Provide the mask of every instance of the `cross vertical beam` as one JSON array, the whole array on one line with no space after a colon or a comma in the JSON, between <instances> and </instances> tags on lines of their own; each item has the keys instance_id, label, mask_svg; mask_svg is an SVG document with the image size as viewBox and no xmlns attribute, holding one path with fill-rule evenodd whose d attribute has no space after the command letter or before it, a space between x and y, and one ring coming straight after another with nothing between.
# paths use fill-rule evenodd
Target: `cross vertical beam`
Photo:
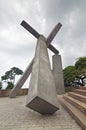
<instances>
[{"instance_id":1,"label":"cross vertical beam","mask_svg":"<svg viewBox=\"0 0 86 130\"><path fill-rule=\"evenodd\" d=\"M51 70L49 58L47 49L45 37L44 37L41 35L37 41L36 51L35 54L33 64L31 77L30 82L29 89L28 93L26 106L42 114L52 114L59 109L58 106L57 96L56 92L56 88L54 82L53 75Z\"/></svg>"}]
</instances>

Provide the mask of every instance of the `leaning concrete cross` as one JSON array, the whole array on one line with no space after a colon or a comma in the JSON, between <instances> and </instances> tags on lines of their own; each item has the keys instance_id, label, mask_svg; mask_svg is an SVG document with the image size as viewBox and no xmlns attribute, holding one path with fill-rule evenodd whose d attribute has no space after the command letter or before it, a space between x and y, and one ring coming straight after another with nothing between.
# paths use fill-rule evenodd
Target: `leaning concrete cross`
<instances>
[{"instance_id":1,"label":"leaning concrete cross","mask_svg":"<svg viewBox=\"0 0 86 130\"><path fill-rule=\"evenodd\" d=\"M24 73L23 74L14 87L11 92L9 96L12 98L13 97L15 97L18 93L21 87L22 87L26 80L29 76L32 70L33 60L33 58L29 65L26 69ZM61 23L58 23L54 28L49 35L46 40L47 47L56 54L60 53L59 52L54 46L50 44L54 38L57 33L60 29L62 25ZM26 23L28 22L23 21L22 20L21 25L33 35L38 39L40 36L40 34L36 31L28 24Z\"/></svg>"}]
</instances>

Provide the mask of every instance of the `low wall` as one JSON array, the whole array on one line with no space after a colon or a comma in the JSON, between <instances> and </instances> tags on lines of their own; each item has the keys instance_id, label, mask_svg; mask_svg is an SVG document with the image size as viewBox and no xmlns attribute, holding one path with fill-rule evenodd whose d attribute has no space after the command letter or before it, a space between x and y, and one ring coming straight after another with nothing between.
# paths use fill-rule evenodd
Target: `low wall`
<instances>
[{"instance_id":1,"label":"low wall","mask_svg":"<svg viewBox=\"0 0 86 130\"><path fill-rule=\"evenodd\" d=\"M68 86L66 87L65 88L65 92L70 92L76 90L74 89L79 89L80 87L84 87L82 86L78 87L78 86L73 87L75 86Z\"/></svg>"},{"instance_id":2,"label":"low wall","mask_svg":"<svg viewBox=\"0 0 86 130\"><path fill-rule=\"evenodd\" d=\"M0 97L8 97L11 91L11 89L6 89L8 90L0 90ZM26 89L20 89L19 93L17 94L20 95L27 95L28 91L28 89L24 88Z\"/></svg>"},{"instance_id":3,"label":"low wall","mask_svg":"<svg viewBox=\"0 0 86 130\"><path fill-rule=\"evenodd\" d=\"M0 90L0 97L8 97L11 91L11 89L6 89L8 90ZM28 88L24 88L26 89L20 89L19 93L17 94L20 95L27 95L28 93ZM67 87L65 87L65 92L69 92L74 90L75 88L71 86L72 87L69 86Z\"/></svg>"},{"instance_id":4,"label":"low wall","mask_svg":"<svg viewBox=\"0 0 86 130\"><path fill-rule=\"evenodd\" d=\"M69 92L74 90L75 88L71 86L67 86L66 88L65 86L65 92Z\"/></svg>"}]
</instances>

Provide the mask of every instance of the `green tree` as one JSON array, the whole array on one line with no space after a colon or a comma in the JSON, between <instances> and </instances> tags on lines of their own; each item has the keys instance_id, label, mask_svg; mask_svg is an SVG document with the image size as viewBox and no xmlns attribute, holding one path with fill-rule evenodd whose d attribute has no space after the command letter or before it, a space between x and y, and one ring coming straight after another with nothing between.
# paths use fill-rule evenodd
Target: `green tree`
<instances>
[{"instance_id":1,"label":"green tree","mask_svg":"<svg viewBox=\"0 0 86 130\"><path fill-rule=\"evenodd\" d=\"M63 70L64 82L65 86L69 86L73 84L71 83L73 83L78 72L77 71L75 67L76 66L68 66Z\"/></svg>"},{"instance_id":2,"label":"green tree","mask_svg":"<svg viewBox=\"0 0 86 130\"><path fill-rule=\"evenodd\" d=\"M8 82L6 89L12 89L14 86L12 82Z\"/></svg>"},{"instance_id":3,"label":"green tree","mask_svg":"<svg viewBox=\"0 0 86 130\"><path fill-rule=\"evenodd\" d=\"M4 73L6 74L1 77L2 81L6 82L8 85L7 84L7 89L10 88L12 88L14 86L15 80L16 75L20 75L24 72L22 70L16 67L13 67L8 71Z\"/></svg>"},{"instance_id":4,"label":"green tree","mask_svg":"<svg viewBox=\"0 0 86 130\"><path fill-rule=\"evenodd\" d=\"M2 82L0 80L0 89L2 89Z\"/></svg>"},{"instance_id":5,"label":"green tree","mask_svg":"<svg viewBox=\"0 0 86 130\"><path fill-rule=\"evenodd\" d=\"M86 57L81 57L76 60L78 61L76 61L74 66L68 66L63 70L64 80L65 86L69 86L74 84L82 86L84 86L84 80L86 77Z\"/></svg>"},{"instance_id":6,"label":"green tree","mask_svg":"<svg viewBox=\"0 0 86 130\"><path fill-rule=\"evenodd\" d=\"M75 65L76 69L80 69L81 71L84 70L86 71L86 57L80 57L80 59L79 57L75 63Z\"/></svg>"},{"instance_id":7,"label":"green tree","mask_svg":"<svg viewBox=\"0 0 86 130\"><path fill-rule=\"evenodd\" d=\"M86 57L80 57L80 59L79 57L75 63L75 66L78 71L77 79L81 82L82 86L84 86L84 80L86 77Z\"/></svg>"}]
</instances>

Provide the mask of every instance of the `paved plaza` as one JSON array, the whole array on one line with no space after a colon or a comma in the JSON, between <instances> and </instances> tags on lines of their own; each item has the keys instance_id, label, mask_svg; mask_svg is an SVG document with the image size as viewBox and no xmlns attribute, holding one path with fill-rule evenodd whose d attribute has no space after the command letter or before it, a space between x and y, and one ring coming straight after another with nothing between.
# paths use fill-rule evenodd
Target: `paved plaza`
<instances>
[{"instance_id":1,"label":"paved plaza","mask_svg":"<svg viewBox=\"0 0 86 130\"><path fill-rule=\"evenodd\" d=\"M63 107L59 106L60 107L60 111L59 109L55 114L51 115L40 115L40 114L35 112L31 110L25 106L26 102L26 96L19 96L15 98L3 97L5 98L0 98L0 130L82 130L81 128L69 114L65 111Z\"/></svg>"}]
</instances>

